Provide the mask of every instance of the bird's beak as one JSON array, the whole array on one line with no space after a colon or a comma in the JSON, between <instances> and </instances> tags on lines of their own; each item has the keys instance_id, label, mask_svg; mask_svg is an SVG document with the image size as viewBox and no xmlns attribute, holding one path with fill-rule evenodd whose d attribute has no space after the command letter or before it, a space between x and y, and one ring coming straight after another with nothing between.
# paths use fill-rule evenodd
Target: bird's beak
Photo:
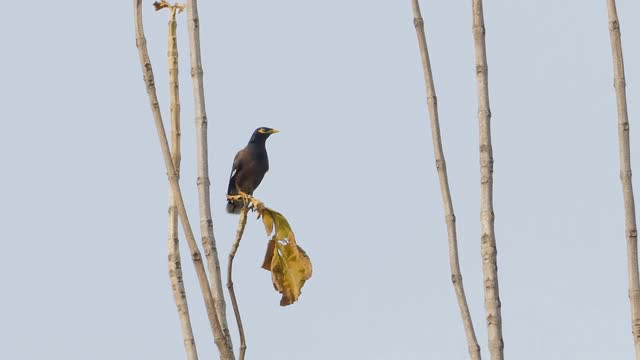
<instances>
[{"instance_id":1,"label":"bird's beak","mask_svg":"<svg viewBox=\"0 0 640 360\"><path fill-rule=\"evenodd\" d=\"M273 129L272 128L269 132L269 134L274 134L279 132L279 130Z\"/></svg>"}]
</instances>

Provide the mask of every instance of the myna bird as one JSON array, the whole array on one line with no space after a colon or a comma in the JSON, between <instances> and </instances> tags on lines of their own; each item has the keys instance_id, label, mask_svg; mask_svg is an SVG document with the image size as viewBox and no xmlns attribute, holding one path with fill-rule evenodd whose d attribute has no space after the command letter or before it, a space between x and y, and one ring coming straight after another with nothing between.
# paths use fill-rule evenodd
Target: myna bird
<instances>
[{"instance_id":1,"label":"myna bird","mask_svg":"<svg viewBox=\"0 0 640 360\"><path fill-rule=\"evenodd\" d=\"M258 187L269 168L268 158L265 143L267 139L270 135L279 132L277 130L266 127L260 127L254 131L246 147L238 151L234 159L229 182L227 195L231 196L243 193L251 196L257 187ZM229 200L226 207L227 213L239 213L243 205L242 200Z\"/></svg>"}]
</instances>

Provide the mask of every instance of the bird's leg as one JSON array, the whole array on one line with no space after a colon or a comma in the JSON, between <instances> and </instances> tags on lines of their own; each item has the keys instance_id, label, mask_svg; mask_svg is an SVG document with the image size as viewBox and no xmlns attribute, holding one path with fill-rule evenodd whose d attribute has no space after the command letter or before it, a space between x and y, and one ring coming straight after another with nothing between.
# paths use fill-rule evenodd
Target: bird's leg
<instances>
[{"instance_id":1,"label":"bird's leg","mask_svg":"<svg viewBox=\"0 0 640 360\"><path fill-rule=\"evenodd\" d=\"M244 192L240 191L239 190L239 195L242 199L243 203L243 207L247 207L250 202L250 200L251 196Z\"/></svg>"}]
</instances>

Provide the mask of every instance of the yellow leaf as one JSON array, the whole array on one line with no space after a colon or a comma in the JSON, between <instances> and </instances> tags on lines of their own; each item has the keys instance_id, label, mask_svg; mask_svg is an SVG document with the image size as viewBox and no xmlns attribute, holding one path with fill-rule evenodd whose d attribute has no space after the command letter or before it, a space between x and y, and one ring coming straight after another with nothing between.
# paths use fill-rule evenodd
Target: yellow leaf
<instances>
[{"instance_id":1,"label":"yellow leaf","mask_svg":"<svg viewBox=\"0 0 640 360\"><path fill-rule=\"evenodd\" d=\"M274 220L272 216L268 210L263 210L262 212L262 216L263 224L264 224L267 235L268 237L273 232Z\"/></svg>"},{"instance_id":2,"label":"yellow leaf","mask_svg":"<svg viewBox=\"0 0 640 360\"><path fill-rule=\"evenodd\" d=\"M274 219L275 228L276 232L275 236L275 240L285 240L289 238L293 238L293 233L289 224L285 217L281 214L275 211L271 210L271 213Z\"/></svg>"},{"instance_id":3,"label":"yellow leaf","mask_svg":"<svg viewBox=\"0 0 640 360\"><path fill-rule=\"evenodd\" d=\"M272 279L275 289L282 294L280 305L283 306L290 305L298 299L301 293L301 289L306 281L312 276L312 266L309 258L303 250L292 241L290 241L285 245L279 242L275 242L275 249L271 265Z\"/></svg>"},{"instance_id":4,"label":"yellow leaf","mask_svg":"<svg viewBox=\"0 0 640 360\"><path fill-rule=\"evenodd\" d=\"M263 264L263 268L271 271L272 275L272 279L275 289L282 294L280 305L283 306L289 305L295 302L301 294L301 289L306 281L312 276L312 265L310 259L302 248L297 245L294 234L286 218L281 214L271 209L265 208L262 213L263 221L269 235L275 226L275 232L269 243Z\"/></svg>"}]
</instances>

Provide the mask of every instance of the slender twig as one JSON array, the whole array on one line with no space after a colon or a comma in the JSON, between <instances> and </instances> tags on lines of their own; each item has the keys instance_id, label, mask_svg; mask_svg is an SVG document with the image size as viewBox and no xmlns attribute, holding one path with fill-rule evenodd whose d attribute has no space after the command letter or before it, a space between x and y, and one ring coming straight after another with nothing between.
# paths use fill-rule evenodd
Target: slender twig
<instances>
[{"instance_id":1,"label":"slender twig","mask_svg":"<svg viewBox=\"0 0 640 360\"><path fill-rule=\"evenodd\" d=\"M195 115L197 150L197 182L199 198L200 227L202 236L202 242L207 261L213 295L220 325L227 342L232 347L232 342L227 323L226 307L222 285L219 259L213 229L210 194L210 184L208 168L208 152L207 119L204 92L203 77L203 70L201 58L199 22L197 0L187 0L188 26L190 51L191 73L195 106Z\"/></svg>"},{"instance_id":2,"label":"slender twig","mask_svg":"<svg viewBox=\"0 0 640 360\"><path fill-rule=\"evenodd\" d=\"M634 198L632 184L632 177L630 151L629 123L627 110L625 74L619 21L618 19L615 0L608 0L608 11L610 38L612 53L614 73L614 84L617 100L620 170L620 175L624 199L625 217L625 231L627 246L627 256L629 283L629 293L631 312L632 331L634 340L636 359L640 359L640 279L638 266L637 233Z\"/></svg>"},{"instance_id":3,"label":"slender twig","mask_svg":"<svg viewBox=\"0 0 640 360\"><path fill-rule=\"evenodd\" d=\"M242 208L240 212L238 225L235 238L228 257L227 272L227 288L229 292L238 328L241 343L240 345L239 360L244 360L246 349L246 341L238 304L232 279L232 273L233 261L237 251L246 225L248 208L245 204Z\"/></svg>"},{"instance_id":4,"label":"slender twig","mask_svg":"<svg viewBox=\"0 0 640 360\"><path fill-rule=\"evenodd\" d=\"M486 319L488 330L488 344L492 360L501 360L505 357L503 353L504 345L502 331L501 305L500 301L497 266L497 251L494 228L494 222L495 216L493 208L493 168L494 164L492 150L490 123L490 112L488 82L488 71L485 40L485 31L482 0L472 0L473 18L473 27L478 95L478 109L480 148L481 200L481 251L483 263L484 286Z\"/></svg>"},{"instance_id":5,"label":"slender twig","mask_svg":"<svg viewBox=\"0 0 640 360\"><path fill-rule=\"evenodd\" d=\"M136 41L145 83L165 165L170 185L176 204L179 216L191 254L209 320L220 355L221 360L235 359L230 345L222 334L209 284L198 246L188 218L177 175L172 159L166 134L164 128L155 86L152 66L148 53L142 20L141 0L133 0L134 10Z\"/></svg>"},{"instance_id":6,"label":"slender twig","mask_svg":"<svg viewBox=\"0 0 640 360\"><path fill-rule=\"evenodd\" d=\"M171 191L169 197L169 206L168 267L171 286L179 317L185 349L188 360L197 360L198 356L190 319L189 311L183 279L179 248L178 219L177 206ZM180 10L179 6L170 6L170 15L168 27L168 60L171 106L170 104L171 122L171 150L173 162L178 178L180 174L181 151L180 140L181 136L180 129L180 108L178 74L178 55L176 33L176 14Z\"/></svg>"},{"instance_id":7,"label":"slender twig","mask_svg":"<svg viewBox=\"0 0 640 360\"><path fill-rule=\"evenodd\" d=\"M421 54L431 128L435 160L439 178L448 235L450 268L452 281L460 311L467 340L468 350L472 360L481 360L480 347L477 341L464 289L459 262L456 227L456 223L448 179L445 157L443 151L437 104L437 100L424 28L424 22L422 17L418 0L411 0L413 12L415 29Z\"/></svg>"}]
</instances>

